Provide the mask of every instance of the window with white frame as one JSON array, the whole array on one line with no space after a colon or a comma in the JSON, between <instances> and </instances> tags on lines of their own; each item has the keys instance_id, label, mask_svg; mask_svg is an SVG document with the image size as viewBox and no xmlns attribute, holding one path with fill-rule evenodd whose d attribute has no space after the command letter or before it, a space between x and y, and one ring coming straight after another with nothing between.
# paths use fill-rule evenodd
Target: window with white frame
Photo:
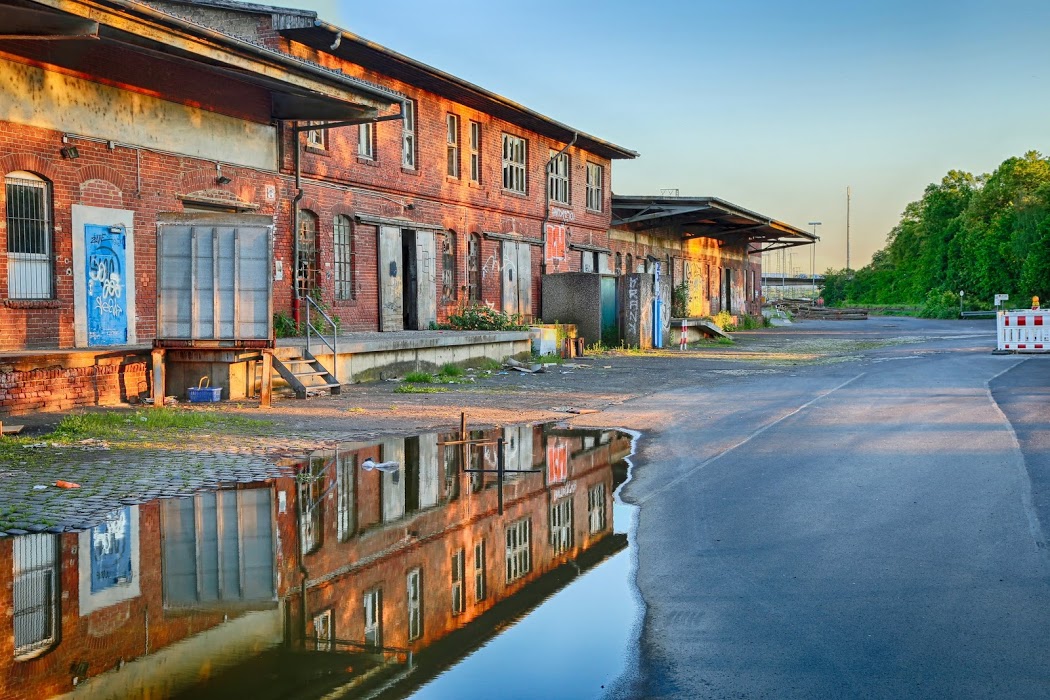
<instances>
[{"instance_id":1,"label":"window with white frame","mask_svg":"<svg viewBox=\"0 0 1050 700\"><path fill-rule=\"evenodd\" d=\"M479 602L483 600L487 597L486 574L485 544L484 540L479 540L474 547L474 585L475 601Z\"/></svg>"},{"instance_id":2,"label":"window with white frame","mask_svg":"<svg viewBox=\"0 0 1050 700\"><path fill-rule=\"evenodd\" d=\"M554 554L560 554L570 549L573 545L573 525L574 507L572 497L568 496L550 506L550 541Z\"/></svg>"},{"instance_id":3,"label":"window with white frame","mask_svg":"<svg viewBox=\"0 0 1050 700\"><path fill-rule=\"evenodd\" d=\"M550 200L557 203L570 204L569 173L569 157L567 153L560 153L551 149L550 153L551 159L548 170L548 191Z\"/></svg>"},{"instance_id":4,"label":"window with white frame","mask_svg":"<svg viewBox=\"0 0 1050 700\"><path fill-rule=\"evenodd\" d=\"M370 646L377 647L382 645L382 590L377 588L365 592L363 596L364 616L364 643Z\"/></svg>"},{"instance_id":5,"label":"window with white frame","mask_svg":"<svg viewBox=\"0 0 1050 700\"><path fill-rule=\"evenodd\" d=\"M303 553L309 553L315 551L323 544L323 535L324 531L323 520L326 464L323 458L312 458L307 468L301 472L297 480L299 511L300 539Z\"/></svg>"},{"instance_id":6,"label":"window with white frame","mask_svg":"<svg viewBox=\"0 0 1050 700\"><path fill-rule=\"evenodd\" d=\"M459 116L452 114L446 114L447 172L447 176L455 178L460 178L460 154L459 131Z\"/></svg>"},{"instance_id":7,"label":"window with white frame","mask_svg":"<svg viewBox=\"0 0 1050 700\"><path fill-rule=\"evenodd\" d=\"M336 470L337 502L337 538L342 542L349 540L356 530L356 505L355 488L357 461L357 453L345 453L337 456Z\"/></svg>"},{"instance_id":8,"label":"window with white frame","mask_svg":"<svg viewBox=\"0 0 1050 700\"><path fill-rule=\"evenodd\" d=\"M49 299L53 297L53 277L54 259L51 216L52 196L50 183L31 173L23 171L14 171L5 176L8 277L8 296L12 299Z\"/></svg>"},{"instance_id":9,"label":"window with white frame","mask_svg":"<svg viewBox=\"0 0 1050 700\"><path fill-rule=\"evenodd\" d=\"M473 302L481 300L481 278L482 266L481 262L482 242L480 234L476 233L470 235L468 242L467 271L468 295L468 299Z\"/></svg>"},{"instance_id":10,"label":"window with white frame","mask_svg":"<svg viewBox=\"0 0 1050 700\"><path fill-rule=\"evenodd\" d=\"M523 194L527 194L527 140L504 133L502 137L503 183L503 188L509 191Z\"/></svg>"},{"instance_id":11,"label":"window with white frame","mask_svg":"<svg viewBox=\"0 0 1050 700\"><path fill-rule=\"evenodd\" d=\"M531 522L527 517L513 523L506 528L506 581L510 583L526 575L531 569Z\"/></svg>"},{"instance_id":12,"label":"window with white frame","mask_svg":"<svg viewBox=\"0 0 1050 700\"><path fill-rule=\"evenodd\" d=\"M306 133L306 143L308 147L323 150L328 150L328 129L309 129Z\"/></svg>"},{"instance_id":13,"label":"window with white frame","mask_svg":"<svg viewBox=\"0 0 1050 700\"><path fill-rule=\"evenodd\" d=\"M462 548L452 554L451 561L451 606L453 615L461 614L465 608L464 577L465 579L465 552Z\"/></svg>"},{"instance_id":14,"label":"window with white frame","mask_svg":"<svg viewBox=\"0 0 1050 700\"><path fill-rule=\"evenodd\" d=\"M335 215L333 227L334 237L335 297L339 300L349 300L354 298L354 251L351 219L346 215Z\"/></svg>"},{"instance_id":15,"label":"window with white frame","mask_svg":"<svg viewBox=\"0 0 1050 700\"><path fill-rule=\"evenodd\" d=\"M603 531L606 526L606 509L605 488L605 484L598 484L588 490L588 506L589 528L590 535Z\"/></svg>"},{"instance_id":16,"label":"window with white frame","mask_svg":"<svg viewBox=\"0 0 1050 700\"><path fill-rule=\"evenodd\" d=\"M334 635L332 625L332 610L328 609L322 613L314 616L313 621L315 644L315 650L318 651L328 652L333 651L333 643Z\"/></svg>"},{"instance_id":17,"label":"window with white frame","mask_svg":"<svg viewBox=\"0 0 1050 700\"><path fill-rule=\"evenodd\" d=\"M604 175L602 166L594 163L587 163L586 172L586 207L591 210L600 212L603 208L604 196L603 181Z\"/></svg>"},{"instance_id":18,"label":"window with white frame","mask_svg":"<svg viewBox=\"0 0 1050 700\"><path fill-rule=\"evenodd\" d=\"M406 100L403 106L402 133L402 166L411 169L415 169L416 165L416 103L411 100Z\"/></svg>"},{"instance_id":19,"label":"window with white frame","mask_svg":"<svg viewBox=\"0 0 1050 700\"><path fill-rule=\"evenodd\" d=\"M367 159L375 159L375 125L372 121L358 125L358 156Z\"/></svg>"},{"instance_id":20,"label":"window with white frame","mask_svg":"<svg viewBox=\"0 0 1050 700\"><path fill-rule=\"evenodd\" d=\"M49 649L57 639L58 627L58 594L59 578L58 573L57 536L49 534L30 534L13 538L13 589L12 608L14 635L14 658L29 658Z\"/></svg>"},{"instance_id":21,"label":"window with white frame","mask_svg":"<svg viewBox=\"0 0 1050 700\"><path fill-rule=\"evenodd\" d=\"M474 121L470 121L469 125L470 131L469 136L470 158L470 181L480 184L481 174L481 123Z\"/></svg>"},{"instance_id":22,"label":"window with white frame","mask_svg":"<svg viewBox=\"0 0 1050 700\"><path fill-rule=\"evenodd\" d=\"M421 568L416 568L408 572L407 577L408 637L410 641L417 639L422 636L423 630L421 572Z\"/></svg>"}]
</instances>

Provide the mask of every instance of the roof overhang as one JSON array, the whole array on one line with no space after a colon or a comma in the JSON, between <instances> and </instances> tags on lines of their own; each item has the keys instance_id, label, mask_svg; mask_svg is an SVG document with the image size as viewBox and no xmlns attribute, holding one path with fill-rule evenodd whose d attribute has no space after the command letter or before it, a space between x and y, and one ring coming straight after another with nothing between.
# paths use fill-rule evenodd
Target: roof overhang
<instances>
[{"instance_id":1,"label":"roof overhang","mask_svg":"<svg viewBox=\"0 0 1050 700\"><path fill-rule=\"evenodd\" d=\"M165 80L169 80L172 64L181 64L202 82L198 85L185 85L184 101L194 103L194 89L203 97L197 103L207 106L209 97L216 101L216 81L234 81L269 94L270 106L266 120L331 120L373 117L404 98L395 92L172 15L135 0L0 0L0 11L6 19L0 26L0 51L6 55L149 94L168 97ZM137 65L125 65L130 57Z\"/></svg>"},{"instance_id":2,"label":"roof overhang","mask_svg":"<svg viewBox=\"0 0 1050 700\"><path fill-rule=\"evenodd\" d=\"M721 244L746 245L751 252L764 252L815 243L818 237L801 229L713 197L681 197L613 195L611 227L636 232L664 229L683 239L704 238L715 240Z\"/></svg>"},{"instance_id":3,"label":"roof overhang","mask_svg":"<svg viewBox=\"0 0 1050 700\"><path fill-rule=\"evenodd\" d=\"M462 79L410 58L338 27L319 20L307 20L296 14L274 14L274 26L288 39L449 99L465 106L490 115L563 143L569 143L576 137L575 145L583 150L608 159L632 159L638 157L638 153L575 129Z\"/></svg>"}]
</instances>

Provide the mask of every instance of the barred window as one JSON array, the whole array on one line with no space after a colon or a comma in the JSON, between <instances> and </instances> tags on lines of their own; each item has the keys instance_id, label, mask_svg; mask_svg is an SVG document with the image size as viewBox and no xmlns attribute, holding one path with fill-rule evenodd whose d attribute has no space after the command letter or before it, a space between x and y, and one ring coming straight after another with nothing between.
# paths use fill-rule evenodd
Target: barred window
<instances>
[{"instance_id":1,"label":"barred window","mask_svg":"<svg viewBox=\"0 0 1050 700\"><path fill-rule=\"evenodd\" d=\"M443 266L442 275L442 296L445 301L451 301L456 298L455 277L455 271L456 263L455 259L456 239L455 232L451 230L446 232L442 246L442 262Z\"/></svg>"},{"instance_id":2,"label":"barred window","mask_svg":"<svg viewBox=\"0 0 1050 700\"><path fill-rule=\"evenodd\" d=\"M50 184L32 173L17 170L5 176L8 274L8 296L12 299L49 299L53 297L53 281L54 255L52 243L51 204L52 197Z\"/></svg>"},{"instance_id":3,"label":"barred window","mask_svg":"<svg viewBox=\"0 0 1050 700\"><path fill-rule=\"evenodd\" d=\"M452 114L446 114L447 150L447 176L455 178L460 178L460 157L459 134L459 116Z\"/></svg>"},{"instance_id":4,"label":"barred window","mask_svg":"<svg viewBox=\"0 0 1050 700\"><path fill-rule=\"evenodd\" d=\"M15 658L27 658L50 648L57 638L58 600L58 577L57 536L49 534L33 534L16 537L13 541L13 600L14 654Z\"/></svg>"},{"instance_id":5,"label":"barred window","mask_svg":"<svg viewBox=\"0 0 1050 700\"><path fill-rule=\"evenodd\" d=\"M503 173L503 188L510 191L525 194L527 193L527 140L507 134L502 134Z\"/></svg>"},{"instance_id":6,"label":"barred window","mask_svg":"<svg viewBox=\"0 0 1050 700\"><path fill-rule=\"evenodd\" d=\"M470 137L469 141L470 149L470 180L480 184L481 170L481 126L480 122L470 121Z\"/></svg>"},{"instance_id":7,"label":"barred window","mask_svg":"<svg viewBox=\"0 0 1050 700\"><path fill-rule=\"evenodd\" d=\"M591 210L600 212L603 208L604 193L603 188L603 170L602 166L592 163L588 163L586 171L586 207Z\"/></svg>"},{"instance_id":8,"label":"barred window","mask_svg":"<svg viewBox=\"0 0 1050 700\"><path fill-rule=\"evenodd\" d=\"M354 298L354 251L352 225L350 219L344 215L335 215L334 220L334 250L335 272L335 294L337 300L349 300Z\"/></svg>"},{"instance_id":9,"label":"barred window","mask_svg":"<svg viewBox=\"0 0 1050 700\"><path fill-rule=\"evenodd\" d=\"M506 581L510 583L526 575L531 569L531 555L530 551L531 537L531 522L526 518L515 522L506 528L505 534L506 538Z\"/></svg>"},{"instance_id":10,"label":"barred window","mask_svg":"<svg viewBox=\"0 0 1050 700\"><path fill-rule=\"evenodd\" d=\"M560 154L552 150L548 173L548 189L550 201L565 204L570 204L569 173L569 157L567 153Z\"/></svg>"},{"instance_id":11,"label":"barred window","mask_svg":"<svg viewBox=\"0 0 1050 700\"><path fill-rule=\"evenodd\" d=\"M403 107L402 132L402 166L411 169L415 169L416 165L416 103L411 100L406 100Z\"/></svg>"}]
</instances>

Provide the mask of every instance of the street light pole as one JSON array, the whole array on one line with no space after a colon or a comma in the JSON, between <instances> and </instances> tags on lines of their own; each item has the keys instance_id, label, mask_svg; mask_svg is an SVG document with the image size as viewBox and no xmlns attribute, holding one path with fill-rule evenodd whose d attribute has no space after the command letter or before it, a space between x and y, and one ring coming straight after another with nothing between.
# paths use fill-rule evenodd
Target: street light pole
<instances>
[{"instance_id":1,"label":"street light pole","mask_svg":"<svg viewBox=\"0 0 1050 700\"><path fill-rule=\"evenodd\" d=\"M814 240L811 246L811 292L815 301L816 297L815 272L815 250L817 235L817 227L823 224L819 221L812 221L807 224L813 227L813 232Z\"/></svg>"}]
</instances>

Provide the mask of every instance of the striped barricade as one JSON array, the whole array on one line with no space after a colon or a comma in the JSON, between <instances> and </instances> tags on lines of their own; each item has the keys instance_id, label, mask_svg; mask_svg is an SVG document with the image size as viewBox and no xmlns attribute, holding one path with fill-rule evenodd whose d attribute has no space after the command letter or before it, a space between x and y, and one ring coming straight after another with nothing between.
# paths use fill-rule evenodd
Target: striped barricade
<instances>
[{"instance_id":1,"label":"striped barricade","mask_svg":"<svg viewBox=\"0 0 1050 700\"><path fill-rule=\"evenodd\" d=\"M1000 311L997 317L997 348L1001 351L1026 352L1050 352L1050 310L1022 310Z\"/></svg>"}]
</instances>

